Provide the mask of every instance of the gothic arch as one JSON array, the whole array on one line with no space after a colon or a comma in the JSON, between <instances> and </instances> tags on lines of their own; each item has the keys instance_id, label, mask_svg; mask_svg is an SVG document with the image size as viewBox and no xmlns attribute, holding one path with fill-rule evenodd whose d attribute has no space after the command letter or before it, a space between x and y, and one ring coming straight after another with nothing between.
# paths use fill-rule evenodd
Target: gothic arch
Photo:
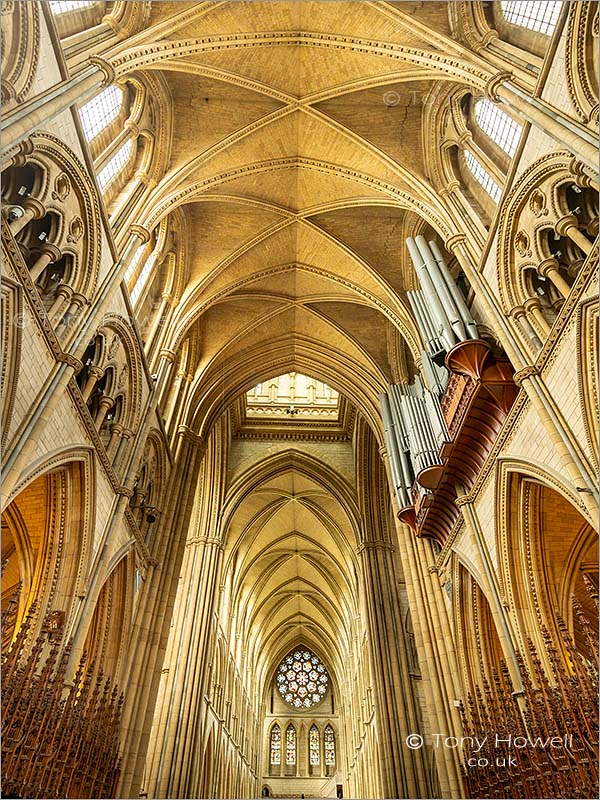
<instances>
[{"instance_id":1,"label":"gothic arch","mask_svg":"<svg viewBox=\"0 0 600 800\"><path fill-rule=\"evenodd\" d=\"M573 594L586 609L589 605L581 570L597 562L597 535L592 525L581 512L581 504L576 495L546 472L510 461L500 461L498 475L498 494L502 493L503 502L499 507L497 542L503 591L514 619L521 652L527 653L527 638L531 638L539 654L545 653L542 629L548 630L561 652L557 615L567 623L578 645L582 647L582 636L575 623L571 602Z\"/></svg>"},{"instance_id":2,"label":"gothic arch","mask_svg":"<svg viewBox=\"0 0 600 800\"><path fill-rule=\"evenodd\" d=\"M38 68L39 58L40 16L40 7L35 3L24 3L17 0L2 3L2 63L1 67L2 107L5 114L10 107L22 102L27 98Z\"/></svg>"},{"instance_id":3,"label":"gothic arch","mask_svg":"<svg viewBox=\"0 0 600 800\"><path fill-rule=\"evenodd\" d=\"M598 351L599 344L598 311L598 298L587 301L579 305L577 315L576 336L579 343L578 356L578 383L580 402L589 450L595 467L598 468L598 438L599 434L598 425L599 390L598 381L599 370Z\"/></svg>"},{"instance_id":4,"label":"gothic arch","mask_svg":"<svg viewBox=\"0 0 600 800\"><path fill-rule=\"evenodd\" d=\"M574 107L578 115L587 123L598 123L598 7L593 3L569 3L567 23L567 34L565 40L565 65L568 90Z\"/></svg>"}]
</instances>

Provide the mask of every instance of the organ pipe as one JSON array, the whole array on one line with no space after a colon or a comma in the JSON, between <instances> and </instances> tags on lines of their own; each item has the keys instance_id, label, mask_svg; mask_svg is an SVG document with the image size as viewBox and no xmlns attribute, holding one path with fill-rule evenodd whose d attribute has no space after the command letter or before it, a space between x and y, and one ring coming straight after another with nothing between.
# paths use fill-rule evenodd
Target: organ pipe
<instances>
[{"instance_id":1,"label":"organ pipe","mask_svg":"<svg viewBox=\"0 0 600 800\"><path fill-rule=\"evenodd\" d=\"M477 339L479 336L476 322L473 318L462 294L451 274L449 269L437 244L435 241L430 241L429 244L431 251L438 265L441 274L453 298L464 324L470 338Z\"/></svg>"},{"instance_id":2,"label":"organ pipe","mask_svg":"<svg viewBox=\"0 0 600 800\"><path fill-rule=\"evenodd\" d=\"M421 286L427 299L433 317L436 323L436 329L440 336L446 350L449 351L456 342L456 337L442 305L434 284L430 276L424 260L413 238L409 237L406 241Z\"/></svg>"},{"instance_id":3,"label":"organ pipe","mask_svg":"<svg viewBox=\"0 0 600 800\"><path fill-rule=\"evenodd\" d=\"M433 253L423 236L420 235L415 238L415 243L419 251L426 270L430 278L445 314L450 323L452 330L458 341L465 341L467 337L465 326L455 302L452 296Z\"/></svg>"},{"instance_id":4,"label":"organ pipe","mask_svg":"<svg viewBox=\"0 0 600 800\"><path fill-rule=\"evenodd\" d=\"M384 393L379 396L382 413L385 439L396 497L401 508L410 504L409 497L403 481L398 443L398 438L394 429L388 396Z\"/></svg>"}]
</instances>

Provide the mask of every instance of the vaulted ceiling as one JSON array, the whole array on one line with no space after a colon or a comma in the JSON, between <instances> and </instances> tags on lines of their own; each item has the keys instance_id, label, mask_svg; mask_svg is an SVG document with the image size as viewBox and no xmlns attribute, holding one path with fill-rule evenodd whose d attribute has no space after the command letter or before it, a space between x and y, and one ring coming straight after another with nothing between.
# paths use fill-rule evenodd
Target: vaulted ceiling
<instances>
[{"instance_id":1,"label":"vaulted ceiling","mask_svg":"<svg viewBox=\"0 0 600 800\"><path fill-rule=\"evenodd\" d=\"M172 95L173 139L159 144L170 151L166 174L152 193L143 222L149 229L177 207L182 210L187 232L187 284L176 313L174 342L179 344L192 329L199 333L199 373L189 412L212 422L218 403L227 404L258 381L294 369L323 380L339 389L376 424L378 394L388 382L405 377L421 346L405 295L416 283L403 240L420 232L436 236L441 245L452 230L452 220L428 173L425 142L436 135L425 126L427 97L441 82L460 81L460 48L449 31L447 2L153 2L148 27L109 54L121 78L139 69L160 71Z\"/></svg>"}]
</instances>

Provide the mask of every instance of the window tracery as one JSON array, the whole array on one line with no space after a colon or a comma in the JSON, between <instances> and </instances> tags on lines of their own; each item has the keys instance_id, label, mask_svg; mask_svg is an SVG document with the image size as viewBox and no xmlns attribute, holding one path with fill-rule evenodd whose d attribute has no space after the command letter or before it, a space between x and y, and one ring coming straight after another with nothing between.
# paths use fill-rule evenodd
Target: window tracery
<instances>
[{"instance_id":1,"label":"window tracery","mask_svg":"<svg viewBox=\"0 0 600 800\"><path fill-rule=\"evenodd\" d=\"M123 106L124 92L122 88L114 84L109 86L93 98L81 108L79 112L86 140L91 141L111 123L116 119Z\"/></svg>"},{"instance_id":2,"label":"window tracery","mask_svg":"<svg viewBox=\"0 0 600 800\"><path fill-rule=\"evenodd\" d=\"M321 702L326 693L329 679L325 667L318 657L308 650L299 649L288 655L280 664L276 677L276 684L279 692L284 701L296 709L309 708Z\"/></svg>"},{"instance_id":3,"label":"window tracery","mask_svg":"<svg viewBox=\"0 0 600 800\"><path fill-rule=\"evenodd\" d=\"M131 302L135 305L140 297L146 285L150 274L156 263L159 254L157 249L154 249L147 259L135 283L130 296Z\"/></svg>"},{"instance_id":4,"label":"window tracery","mask_svg":"<svg viewBox=\"0 0 600 800\"><path fill-rule=\"evenodd\" d=\"M503 15L508 22L547 35L551 35L557 23L563 0L501 0L500 5Z\"/></svg>"}]
</instances>

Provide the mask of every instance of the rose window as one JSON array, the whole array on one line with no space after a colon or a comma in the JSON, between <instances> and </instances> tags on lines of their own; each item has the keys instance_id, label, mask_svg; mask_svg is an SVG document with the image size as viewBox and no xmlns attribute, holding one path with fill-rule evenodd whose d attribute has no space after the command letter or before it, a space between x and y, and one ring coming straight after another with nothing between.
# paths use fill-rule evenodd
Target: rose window
<instances>
[{"instance_id":1,"label":"rose window","mask_svg":"<svg viewBox=\"0 0 600 800\"><path fill-rule=\"evenodd\" d=\"M277 688L281 696L288 704L297 709L312 707L322 700L326 692L329 679L325 667L318 657L308 650L296 650L285 658L279 666L276 677Z\"/></svg>"}]
</instances>

